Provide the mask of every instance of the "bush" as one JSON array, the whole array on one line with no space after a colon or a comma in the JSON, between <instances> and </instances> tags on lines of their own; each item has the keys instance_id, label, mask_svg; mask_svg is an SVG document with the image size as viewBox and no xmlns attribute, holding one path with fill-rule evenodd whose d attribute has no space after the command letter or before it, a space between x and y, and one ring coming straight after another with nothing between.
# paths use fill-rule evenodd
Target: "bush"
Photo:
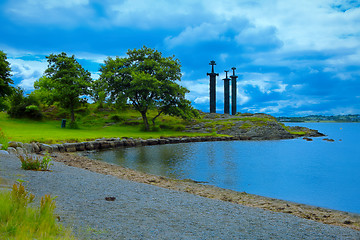
<instances>
[{"instance_id":1,"label":"bush","mask_svg":"<svg viewBox=\"0 0 360 240\"><path fill-rule=\"evenodd\" d=\"M72 121L68 124L68 128L73 129L79 129L79 127L77 123L78 122Z\"/></svg>"},{"instance_id":2,"label":"bush","mask_svg":"<svg viewBox=\"0 0 360 240\"><path fill-rule=\"evenodd\" d=\"M9 140L5 134L1 129L0 127L0 143L2 146L1 148L0 146L0 150L7 150L8 146L8 144Z\"/></svg>"},{"instance_id":3,"label":"bush","mask_svg":"<svg viewBox=\"0 0 360 240\"><path fill-rule=\"evenodd\" d=\"M49 166L52 165L50 162L52 160L48 153L41 159L40 158L29 154L19 155L18 156L22 164L21 168L25 170L45 171L47 171L49 170Z\"/></svg>"},{"instance_id":4,"label":"bush","mask_svg":"<svg viewBox=\"0 0 360 240\"><path fill-rule=\"evenodd\" d=\"M70 231L65 229L56 222L56 218L54 214L55 204L54 198L51 198L49 194L41 198L41 204L39 208L29 206L35 199L34 195L26 191L24 186L20 183L20 185L14 184L11 192L7 191L0 191L0 235L1 239L37 239L41 240L48 239L74 239Z\"/></svg>"},{"instance_id":5,"label":"bush","mask_svg":"<svg viewBox=\"0 0 360 240\"><path fill-rule=\"evenodd\" d=\"M39 103L33 96L29 96L25 97L23 89L17 88L14 92L9 99L10 101L10 110L9 108L8 114L13 118L27 118L39 120L43 117L39 108Z\"/></svg>"},{"instance_id":6,"label":"bush","mask_svg":"<svg viewBox=\"0 0 360 240\"><path fill-rule=\"evenodd\" d=\"M117 122L121 122L126 120L126 117L117 115L116 113L114 116L113 114L110 118L112 121Z\"/></svg>"}]
</instances>

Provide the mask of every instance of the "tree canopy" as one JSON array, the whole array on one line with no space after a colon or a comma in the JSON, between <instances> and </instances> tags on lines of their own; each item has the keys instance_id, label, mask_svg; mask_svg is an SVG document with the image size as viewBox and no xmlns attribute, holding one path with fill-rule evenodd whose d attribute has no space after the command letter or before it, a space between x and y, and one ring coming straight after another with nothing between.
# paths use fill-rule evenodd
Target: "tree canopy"
<instances>
[{"instance_id":1,"label":"tree canopy","mask_svg":"<svg viewBox=\"0 0 360 240\"><path fill-rule=\"evenodd\" d=\"M12 93L13 89L10 84L13 84L13 82L11 78L11 71L10 64L7 60L7 58L6 54L2 51L0 51L0 98L2 98L6 96L8 96Z\"/></svg>"},{"instance_id":2,"label":"tree canopy","mask_svg":"<svg viewBox=\"0 0 360 240\"><path fill-rule=\"evenodd\" d=\"M81 66L76 60L74 54L70 57L64 52L60 54L52 54L46 57L48 62L48 66L43 77L38 80L34 85L36 90L43 96L45 95L46 101L55 101L59 102L60 106L70 111L71 117L71 122L75 123L75 117L74 110L78 107L81 102L81 96L89 93L89 88L91 84L91 80L90 73Z\"/></svg>"},{"instance_id":3,"label":"tree canopy","mask_svg":"<svg viewBox=\"0 0 360 240\"><path fill-rule=\"evenodd\" d=\"M189 101L185 99L185 94L189 92L186 88L181 86L176 82L181 80L181 66L179 60L173 57L163 57L161 53L154 49L150 49L145 46L141 49L128 50L127 57L108 58L100 68L101 75L99 81L105 86L105 90L111 101L115 101L126 98L134 107L138 111L141 113L146 130L150 130L149 126L147 113L149 109L157 109L158 113L152 120L155 125L155 119L163 113L179 116L185 118L193 116L194 112Z\"/></svg>"}]
</instances>

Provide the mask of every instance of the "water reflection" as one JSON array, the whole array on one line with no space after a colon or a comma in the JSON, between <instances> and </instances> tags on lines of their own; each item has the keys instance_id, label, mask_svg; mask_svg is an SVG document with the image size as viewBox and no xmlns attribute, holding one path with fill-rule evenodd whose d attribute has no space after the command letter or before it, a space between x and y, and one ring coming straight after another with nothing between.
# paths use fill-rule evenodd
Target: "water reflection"
<instances>
[{"instance_id":1,"label":"water reflection","mask_svg":"<svg viewBox=\"0 0 360 240\"><path fill-rule=\"evenodd\" d=\"M310 124L310 128L318 129L327 134L329 138L342 139L342 141L328 142L318 138L311 142L300 139L275 141L251 141L187 143L129 148L122 148L114 150L91 153L89 157L141 171L173 178L182 179L186 178L204 182L224 188L276 198L347 211L360 213L360 192L358 188L360 181L359 175L360 169L360 146L355 133L360 133L360 124Z\"/></svg>"}]
</instances>

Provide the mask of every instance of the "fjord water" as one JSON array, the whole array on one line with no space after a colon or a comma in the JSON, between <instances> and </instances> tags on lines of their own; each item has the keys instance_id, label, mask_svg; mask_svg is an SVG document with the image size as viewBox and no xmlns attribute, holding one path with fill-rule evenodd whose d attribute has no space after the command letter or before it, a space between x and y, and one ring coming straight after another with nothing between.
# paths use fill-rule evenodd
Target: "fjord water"
<instances>
[{"instance_id":1,"label":"fjord water","mask_svg":"<svg viewBox=\"0 0 360 240\"><path fill-rule=\"evenodd\" d=\"M101 160L148 173L180 179L190 179L205 182L223 188L307 204L360 214L360 143L359 139L360 123L297 123L288 125L305 126L319 131L327 135L326 137L336 140L333 142L325 141L321 138L313 138L313 141L306 141L301 138L289 140L263 141L240 141L189 143L140 147L136 148L126 148L90 153L88 157Z\"/></svg>"}]
</instances>

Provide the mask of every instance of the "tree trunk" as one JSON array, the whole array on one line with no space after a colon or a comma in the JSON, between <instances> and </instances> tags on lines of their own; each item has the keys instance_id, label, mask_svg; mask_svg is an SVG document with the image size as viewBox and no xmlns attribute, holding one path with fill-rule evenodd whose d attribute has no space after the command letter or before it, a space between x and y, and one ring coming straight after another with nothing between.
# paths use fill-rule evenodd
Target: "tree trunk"
<instances>
[{"instance_id":1,"label":"tree trunk","mask_svg":"<svg viewBox=\"0 0 360 240\"><path fill-rule=\"evenodd\" d=\"M159 113L152 119L153 127L155 127L155 122L156 118L160 116L162 113L162 111L159 111L161 112L157 112Z\"/></svg>"},{"instance_id":2,"label":"tree trunk","mask_svg":"<svg viewBox=\"0 0 360 240\"><path fill-rule=\"evenodd\" d=\"M148 121L146 114L146 111L141 111L141 113L143 120L146 132L147 131L151 130L150 129Z\"/></svg>"},{"instance_id":3,"label":"tree trunk","mask_svg":"<svg viewBox=\"0 0 360 240\"><path fill-rule=\"evenodd\" d=\"M71 108L71 122L75 122L75 119L74 110L75 109Z\"/></svg>"}]
</instances>

